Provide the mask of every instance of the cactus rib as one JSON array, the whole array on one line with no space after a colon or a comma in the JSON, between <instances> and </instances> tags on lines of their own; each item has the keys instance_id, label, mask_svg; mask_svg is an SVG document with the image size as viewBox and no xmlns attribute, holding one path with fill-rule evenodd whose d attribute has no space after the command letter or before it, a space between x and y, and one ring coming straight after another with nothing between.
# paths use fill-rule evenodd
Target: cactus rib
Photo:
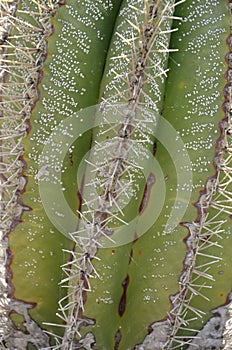
<instances>
[{"instance_id":1,"label":"cactus rib","mask_svg":"<svg viewBox=\"0 0 232 350\"><path fill-rule=\"evenodd\" d=\"M3 269L1 272L1 308L0 335L2 344L11 348L23 349L24 343L32 342L38 345L48 345L48 338L30 317L28 311L32 305L11 299L13 288L10 282L10 271L9 267L11 258L9 253L8 234L20 221L22 213L29 208L22 205L20 198L26 184L26 179L23 175L24 163L22 159L23 151L21 143L28 129L28 120L34 104L38 97L37 92L37 86L40 79L40 70L46 54L46 40L51 31L49 19L55 9L50 0L42 4L34 2L30 9L24 1L10 1L0 0L1 12L1 112L0 123L1 143L0 147L1 187L1 248L0 252ZM18 313L24 316L26 326L29 336L13 328L14 324L10 317L10 313ZM31 24L25 20L25 15L32 18ZM17 14L22 12L22 18Z\"/></svg>"},{"instance_id":2,"label":"cactus rib","mask_svg":"<svg viewBox=\"0 0 232 350\"><path fill-rule=\"evenodd\" d=\"M155 64L150 55L162 54L167 57L170 50L168 46L168 39L172 30L170 26L175 6L183 2L159 1L152 2L144 1L144 8L140 9L130 6L136 12L140 12L144 18L141 25L135 17L135 24L128 20L134 31L129 39L124 37L119 33L115 33L129 48L129 53L126 57L130 56L132 64L131 70L127 72L125 77L114 71L115 76L123 82L126 87L125 93L120 92L111 96L104 96L100 112L107 121L107 111L116 110L121 118L118 122L119 127L114 129L116 136L111 139L111 147L107 146L110 150L106 162L89 162L91 167L97 174L97 185L102 191L96 200L83 196L82 209L79 213L84 223L78 231L73 233L72 237L76 244L76 252L72 252L72 261L63 265L63 269L67 277L61 282L65 286L70 283L69 293L66 298L59 300L59 315L65 322L65 332L61 343L53 348L69 349L75 346L80 336L79 331L83 323L89 325L94 324L91 318L83 317L87 292L91 292L90 279L95 276L100 277L92 262L97 259L96 254L101 243L101 237L111 238L112 231L109 224L115 220L119 222L123 220L111 211L114 206L119 207L120 197L125 191L120 179L125 175L133 181L134 173L130 169L133 165L128 166L128 152L135 146L134 135L137 131L144 137L143 131L140 125L141 121L137 119L137 112L142 100L147 99L144 87L149 81L150 84L161 75L166 76L165 69L157 68L158 74L154 77L147 73L147 66ZM122 101L126 104L120 109L115 102L115 96L118 101ZM105 148L100 142L100 147L96 146L96 152L102 153ZM145 136L144 142L151 144L151 140ZM107 131L100 130L98 135L104 135ZM94 186L93 182L89 181L87 185ZM168 21L165 28L163 22ZM83 230L85 234L83 239Z\"/></svg>"},{"instance_id":3,"label":"cactus rib","mask_svg":"<svg viewBox=\"0 0 232 350\"><path fill-rule=\"evenodd\" d=\"M4 140L8 138L7 131L1 128L0 133L0 198L1 202L0 213L0 221L1 219L0 229L0 297L1 314L0 319L0 344L3 345L5 341L7 341L11 334L11 326L9 320L10 300L8 297L9 288L7 282L7 275L6 266L7 258L8 240L7 236L8 230L5 224L8 219L5 207L7 206L7 202L11 196L8 192L7 179L5 175L5 168L6 166L5 161ZM7 55L7 47L4 45L8 39L12 25L9 19L13 16L16 10L17 1L12 2L2 1L0 5L1 32L0 36L1 50L1 66L0 70L1 88L1 102L3 101L4 87L4 81L6 73L6 68L3 63L6 59ZM3 110L2 105L0 115L1 119L4 117Z\"/></svg>"}]
</instances>

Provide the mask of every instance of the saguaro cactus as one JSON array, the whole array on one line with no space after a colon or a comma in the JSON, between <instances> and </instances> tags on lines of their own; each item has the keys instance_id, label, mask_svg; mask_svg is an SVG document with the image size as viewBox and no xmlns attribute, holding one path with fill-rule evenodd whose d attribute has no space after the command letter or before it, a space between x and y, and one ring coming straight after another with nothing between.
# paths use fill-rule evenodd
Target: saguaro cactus
<instances>
[{"instance_id":1,"label":"saguaro cactus","mask_svg":"<svg viewBox=\"0 0 232 350\"><path fill-rule=\"evenodd\" d=\"M1 179L1 313L0 334L3 347L11 349L137 349L229 349L231 330L231 203L231 5L229 0L182 0L122 0L96 1L64 0L0 0L1 10L1 132L0 155Z\"/></svg>"}]
</instances>

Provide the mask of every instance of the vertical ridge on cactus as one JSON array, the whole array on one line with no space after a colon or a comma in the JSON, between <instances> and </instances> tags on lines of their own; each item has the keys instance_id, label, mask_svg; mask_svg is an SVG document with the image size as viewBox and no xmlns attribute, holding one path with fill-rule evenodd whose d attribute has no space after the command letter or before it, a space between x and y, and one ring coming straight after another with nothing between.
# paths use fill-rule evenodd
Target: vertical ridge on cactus
<instances>
[{"instance_id":1,"label":"vertical ridge on cactus","mask_svg":"<svg viewBox=\"0 0 232 350\"><path fill-rule=\"evenodd\" d=\"M1 1L1 17L2 21L1 32L1 117L0 121L1 139L1 148L0 152L1 162L1 234L3 247L1 247L1 251L6 269L1 279L1 283L3 287L1 306L5 308L1 316L1 341L3 346L7 345L11 348L21 346L28 343L28 338L37 336L37 341L42 345L48 344L46 335L34 324L34 334L25 336L19 331L14 331L13 324L9 317L10 312L18 312L25 315L25 324L28 331L29 323L33 324L27 312L29 305L20 305L20 301L11 303L10 299L13 289L10 280L9 270L10 256L8 244L8 236L9 230L13 229L19 220L24 210L27 210L20 201L19 197L25 186L26 180L22 176L24 165L22 159L23 150L21 142L25 135L28 126L27 121L32 105L36 98L36 88L41 61L44 53L44 45L43 38L49 33L49 27L46 28L46 19L44 18L39 26L35 18L41 17L46 9L45 3L40 14L36 13L37 6L34 4L28 9L25 2L13 1ZM24 16L28 14L30 10L34 11L30 23L24 20ZM22 11L22 16L21 20L16 15L17 11ZM14 341L13 336L14 332L17 339L17 335L23 339Z\"/></svg>"},{"instance_id":2,"label":"vertical ridge on cactus","mask_svg":"<svg viewBox=\"0 0 232 350\"><path fill-rule=\"evenodd\" d=\"M93 278L92 274L98 274L91 263L98 249L98 239L102 236L107 237L110 232L109 223L114 220L122 220L113 214L111 218L111 208L119 200L117 190L124 192L120 179L122 175L126 173L123 162L127 162L126 158L127 148L130 150L130 134L137 133L137 128L135 114L142 90L145 78L143 72L148 64L147 60L152 48L154 42L158 41L157 36L170 36L170 29L163 30L163 24L166 13L168 13L168 22L172 19L171 14L175 4L171 4L164 2L158 2L154 7L151 14L148 14L148 3L145 2L144 7L142 3L141 12L147 22L142 28L134 26L139 34L138 48L136 37L137 33L128 39L124 38L124 42L129 45L129 51L132 51L133 60L132 69L124 79L128 79L129 90L127 99L128 103L128 112L126 115L124 110L118 110L119 116L122 115L122 122L118 121L118 125L122 124L118 132L115 126L116 137L111 140L113 146L109 150L106 163L90 163L96 172L103 175L102 180L100 174L99 187L104 189L101 195L94 200L87 200L83 194L82 210L80 214L84 220L84 226L77 232L73 234L73 238L77 243L77 255L73 257L73 264L69 264L73 270L67 272L67 277L62 281L66 284L70 278L71 284L71 293L67 295L71 299L68 303L68 309L61 304L66 300L62 299L60 303L60 316L66 320L65 335L60 346L61 348L65 346L70 347L75 343L75 339L78 334L78 330L83 322L82 312L84 312L84 299L83 295L91 291L91 285L88 279ZM115 108L111 99L104 98L104 106L100 108L105 110ZM155 51L156 56L159 51L164 56L163 51L167 56L168 48L160 44L162 48ZM100 147L96 146L95 153L99 153L104 146L100 142ZM105 135L107 131L100 130L97 136ZM79 234L86 230L86 240ZM85 317L84 322L92 324L92 320ZM76 280L75 284L78 289L73 288L73 281L76 275ZM122 156L117 155L118 150L123 153L123 148L125 154ZM128 174L128 178L133 178L133 172ZM152 18L157 11L159 11L156 19ZM118 30L115 35L122 37ZM62 268L67 269L66 263ZM119 100L122 95L118 93ZM126 8L122 7L121 13ZM113 147L113 154L110 152ZM98 162L98 155L95 156ZM154 20L154 26L151 24ZM92 171L90 167L89 174ZM108 179L114 179L109 182ZM138 12L139 8L134 11ZM128 139L127 144L124 142ZM107 113L105 118L107 121Z\"/></svg>"},{"instance_id":3,"label":"vertical ridge on cactus","mask_svg":"<svg viewBox=\"0 0 232 350\"><path fill-rule=\"evenodd\" d=\"M199 317L205 317L206 311L199 310L194 300L200 297L210 301L212 309L212 293L215 300L216 282L216 271L218 271L218 266L225 266L222 252L220 252L220 246L225 251L225 245L230 232L231 201L226 194L222 195L221 190L228 186L228 192L230 192L231 185L228 179L228 169L220 165L226 158L230 162L230 156L228 150L231 141L228 132L230 128L231 117L226 109L224 109L225 114L216 112L219 116L218 122L222 119L219 125L220 129L220 134L216 142L214 161L215 173L206 180L205 189L201 191L199 200L195 204L198 211L198 215L196 221L183 224L189 229L189 236L186 241L187 248L187 252L185 260L185 268L179 281L180 287L180 292L173 299L174 302L173 309L170 314L171 323L174 324L173 331L166 347L171 349L174 348L180 348L192 342L192 338L191 333L197 322L199 325ZM214 80L214 85L220 84L222 96L224 86L226 82L222 80L223 75L216 80L216 73L207 83L207 64L212 70L212 65L216 66L213 68L218 75L220 71L218 63L220 58L218 57L212 62L205 57L206 67L204 76L202 80L199 69L199 82L195 86L195 96L192 101L197 101L198 96L204 101L204 92L201 91L200 86L208 87L208 91L212 90L211 83ZM230 34L228 30L229 16L229 12L227 17L223 14L215 6L215 14L221 19L228 18L224 28L222 25L220 31L217 26L211 28L211 36L214 37L218 36L220 32ZM186 30L185 35L190 36L188 50L198 54L200 59L199 51L200 43L195 47L189 45L197 42L197 38L191 39L191 32L194 32L194 26L191 27L189 35ZM203 118L205 112L201 113L201 108L195 108L193 104L193 111L190 109L184 111L186 119L190 118L193 113L199 113L198 119ZM212 4L210 9L205 10L206 19L204 19L204 11L201 11L201 21L207 23L208 11L213 11L215 4ZM205 341L201 336L197 343L198 333L193 344L197 344L202 346L206 346ZM195 6L195 14L191 13L191 18L195 17L198 22L198 15L201 4ZM231 285L229 281L225 293L219 293L225 298L231 289ZM212 56L215 56L216 48L220 45L220 39L212 49ZM224 55L226 55L228 49L225 45L226 41L226 35L221 44L225 46ZM215 340L216 347L221 346L221 334L219 334L219 340ZM200 35L206 38L209 36L207 29ZM186 328L185 332L180 330L182 323ZM186 9L190 11L191 5L186 3ZM223 195L227 203L220 205L223 201L222 197ZM187 336L188 328L190 327L189 340ZM197 92L198 87L203 95L201 95ZM198 320L194 321L194 313ZM221 320L221 328L225 321ZM203 266L199 261L204 260ZM226 72L226 65L222 73ZM191 98L191 92L187 95ZM209 115L213 112L209 110ZM192 270L192 275L188 273ZM188 85L187 80L184 84ZM205 278L205 284L202 282ZM186 298L187 303L183 301ZM215 67L218 67L217 72Z\"/></svg>"},{"instance_id":4,"label":"vertical ridge on cactus","mask_svg":"<svg viewBox=\"0 0 232 350\"><path fill-rule=\"evenodd\" d=\"M61 247L69 251L73 244L65 238L57 233L57 231L45 218L45 214L38 196L37 183L38 174L36 174L37 169L36 160L39 147L43 146L44 138L42 134L47 132L45 125L45 113L39 111L39 117L34 107L33 95L24 97L28 106L26 118L31 111L31 103L33 108L33 116L28 130L29 136L23 140L23 145L26 151L23 156L27 164L26 172L24 169L24 176L27 176L27 186L23 196L24 210L26 205L31 209L23 212L23 220L15 227L14 231L11 235L11 252L13 252L13 258L11 261L11 271L17 271L12 280L14 287L11 296L13 300L11 304L12 315L12 319L19 331L15 334L15 338L19 338L21 333L21 339L15 341L12 335L11 342L18 341L22 343L26 342L30 342L38 346L42 346L41 338L33 339L23 334L21 325L23 318L27 326L28 315L24 315L23 305L23 301L21 306L17 305L18 301L13 301L20 299L25 301L26 310L31 307L30 314L42 327L43 322L49 321L58 322L55 315L57 303L57 298L66 293L58 285L54 294L53 286L58 284L61 274L60 265L68 259L68 255L62 252ZM43 11L46 11L46 17L51 28L53 20L49 21L47 14L54 15L54 11L47 11L44 2L33 2L22 1L17 10L17 14L16 23L13 27L12 41L16 40L18 47L23 47L26 41L36 46L38 39L40 45L47 45L47 40L48 32L45 33L45 40L38 35L41 29L35 29L36 35L33 31L33 24L36 16L44 16ZM63 35L70 25L64 18L68 15L75 15L76 11L80 9L81 2L77 3L73 1L69 1L66 6L62 7L54 5L60 15L54 17L54 26L57 30L51 38L50 45L54 47L55 40L57 40L57 57L62 57L62 52L57 38ZM94 28L92 32L93 39L100 44L94 51L86 48L85 53L88 57L89 63L101 46L101 53L104 57L107 46L107 40L102 41L102 22L101 13L95 9L95 15L97 14L101 20ZM80 92L79 99L80 107L96 102L96 94L92 92L92 86L88 93L83 96L89 81L83 79L83 74L88 74L89 68L85 66L79 77ZM54 87L58 82L55 76L56 71L54 66L49 60L50 56L48 56L47 65L39 75L36 74L42 69L43 58L39 56L40 51L36 51L36 58L29 67L36 78L40 78L42 73L45 77L49 68L53 73ZM84 45L88 44L86 35L80 36L87 23L83 25L80 17L73 34L73 48L72 52L74 57L77 51L75 44L79 35L79 41L84 40ZM109 16L106 12L104 6L101 10L109 23L117 11L119 4L118 2L109 2L108 6ZM72 95L76 96L76 91L72 89L74 84L70 83L70 92L67 96L67 104L63 109L67 116L67 110L74 101L74 108L78 102L70 97ZM100 60L98 66L95 66L94 77L101 76L102 67L104 66L104 60ZM24 69L22 77L29 77L29 84L31 84L30 75L27 75L26 67L24 67L24 60L22 57L22 69ZM53 117L51 109L47 119L52 127ZM77 198L72 189L73 205L75 210ZM30 34L23 32L19 25L31 30ZM46 98L42 99L45 106L47 96L53 92L49 87L49 93L45 92ZM21 76L12 69L11 74L16 76L16 80ZM76 60L77 66L73 66L75 73L79 73L77 58ZM26 280L31 280L27 288L22 288ZM67 63L67 70L63 70L64 74L67 74L69 69ZM16 116L20 115L21 110L16 110ZM111 34L109 32L104 36L105 40ZM15 101L11 100L9 104L14 105ZM54 311L51 317L50 306ZM71 54L70 49L70 61L73 65ZM12 51L16 50L11 43ZM45 268L48 263L51 269ZM114 9L115 13L111 11L114 3ZM69 162L69 171L71 168L71 162ZM38 96L43 94L41 89ZM46 262L43 266L44 261L46 256ZM48 331L52 329L49 325ZM33 64L37 65L32 69ZM76 154L76 149L74 153L73 158ZM75 176L75 169L72 174ZM55 234L57 239L54 242ZM43 247L44 238L46 241ZM26 260L23 253L26 253ZM49 0L48 5L52 5ZM88 55L89 50L92 55ZM70 181L70 171L68 179ZM47 232L46 237L43 233ZM23 44L19 43L21 39ZM82 5L83 9L86 4ZM43 28L44 22L41 23ZM32 59L29 55L28 59ZM37 233L41 230L41 234Z\"/></svg>"},{"instance_id":5,"label":"vertical ridge on cactus","mask_svg":"<svg viewBox=\"0 0 232 350\"><path fill-rule=\"evenodd\" d=\"M4 188L4 183L6 182L6 178L4 174L5 161L4 156L2 151L4 139L7 135L1 129L0 154L0 167L1 171L0 190L0 199L1 203L0 208L0 215L1 221L0 228L1 232L0 239L0 296L1 294L0 303L1 307L0 330L0 344L2 344L2 340L9 337L11 332L9 323L8 318L9 302L8 293L7 276L6 265L7 257L8 239L6 235L7 230L6 227L7 219L7 215L5 212L5 206L7 202L11 197L11 193L5 193ZM14 14L16 6L16 2L9 3L7 2L2 2L0 7L1 29L1 34L0 41L2 46L1 49L1 57L4 61L6 58L6 47L4 47L4 44L7 39L8 38L11 26L8 19ZM5 73L4 67L1 67L0 75L1 77L1 103L2 101L2 97L4 90L3 84ZM3 118L2 107L1 105L1 118Z\"/></svg>"}]
</instances>

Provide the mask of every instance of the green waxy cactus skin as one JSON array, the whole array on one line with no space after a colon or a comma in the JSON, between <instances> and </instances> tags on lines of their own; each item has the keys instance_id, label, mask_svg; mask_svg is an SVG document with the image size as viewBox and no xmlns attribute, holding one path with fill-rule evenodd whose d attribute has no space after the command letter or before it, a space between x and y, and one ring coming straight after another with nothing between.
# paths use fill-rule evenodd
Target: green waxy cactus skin
<instances>
[{"instance_id":1,"label":"green waxy cactus skin","mask_svg":"<svg viewBox=\"0 0 232 350\"><path fill-rule=\"evenodd\" d=\"M230 265L231 227L231 130L230 121L231 101L230 14L227 0L209 2L205 0L186 1L148 0L98 1L32 1L22 0L9 2L1 0L0 5L5 30L1 40L2 49L1 98L1 198L2 238L1 255L8 258L2 276L2 302L5 306L0 330L3 344L13 349L147 349L209 349L226 347L227 337L223 340L224 327L229 318L224 305L230 301L231 281ZM39 192L49 175L61 172L61 186L64 197L76 217L76 231L63 235L47 215ZM68 120L72 114L79 112L80 128L87 117L90 129L82 135L76 134L62 165L43 153L44 145L50 145L48 139L60 122ZM57 155L62 147L62 139L53 147L47 147L52 155ZM63 208L54 202L54 216L61 217ZM39 167L41 153L52 162ZM64 129L63 144L72 129ZM78 184L76 179L82 165L82 177ZM171 128L164 120L168 121L176 132L173 139ZM99 102L100 108L85 109ZM119 223L123 223L121 231L116 229ZM81 161L87 154L87 162ZM161 195L165 187L166 195Z\"/></svg>"},{"instance_id":2,"label":"green waxy cactus skin","mask_svg":"<svg viewBox=\"0 0 232 350\"><path fill-rule=\"evenodd\" d=\"M59 83L54 71L55 67L49 54L43 71L39 72L44 57L38 65L38 74L43 75L44 82L49 71L53 72L53 94L61 94L62 98L66 96L67 102L59 111L46 109L49 113L48 123L44 123L44 111L40 109L38 118L32 118L27 138L22 142L26 151L23 157L27 167L23 175L27 177L27 190L23 196L23 203L31 210L25 210L22 221L16 228L10 238L10 245L13 256L11 263L11 270L18 272L13 274L12 282L14 286L14 298L30 303L32 317L42 326L43 322L58 323L59 320L54 312L51 316L51 309L56 310L58 301L64 294L64 290L60 287L53 289L54 284L58 285L62 278L60 266L69 259L66 253L61 249L72 250L73 243L60 234L50 223L46 218L39 196L36 177L37 170L36 160L37 155L43 147L44 139L43 135L50 133L56 119L58 123L64 114L70 113L70 106L75 109L77 105L81 108L87 105L96 103L98 96L93 92L98 90L97 86L103 67L104 59L100 59L94 70L90 72L87 63L75 83L70 82L64 89L59 89ZM83 34L87 24L83 24L80 19L75 25L73 33L73 47L69 46L69 54L71 63L76 62L70 73L71 65L63 68L64 74L78 74L80 62L73 60L77 52L76 44L84 37L87 45L85 55L90 62L101 52L104 58L107 51L107 38L110 32L102 37L102 20L91 31L90 38ZM52 40L54 35L57 38L61 37L65 31L69 31L72 24L64 20L73 11L81 10L79 4L71 1L64 7L58 7L53 10L58 12L57 17L50 20L50 28L52 24L56 30L48 32L46 36L41 35L34 44L37 48L39 40L46 46L47 36L52 35L49 44L54 55L62 59L62 55L58 40ZM45 7L26 1L17 7L18 22L22 21L21 17L26 17L28 21L32 23L35 33L39 32L34 19L35 13L38 17ZM75 183L76 170L69 158L66 163L68 176L64 177L64 186L71 181ZM67 196L74 211L78 206L78 198L74 190L67 190ZM36 93L35 100L40 94L43 104L49 103L49 93L45 92L43 98L43 89L47 88L44 84ZM107 23L113 20L119 4L115 4L113 13L109 8ZM18 40L20 29L15 26L12 30L12 47L14 38ZM92 50L88 49L90 40L100 43ZM12 319L19 324L21 320L15 313L14 305ZM31 71L25 72L24 66L22 74L32 80ZM93 81L84 97L82 96L91 78ZM33 111L33 115L38 116L38 103ZM83 151L89 147L85 140L84 146L79 144ZM23 32L23 42L16 43L21 46L26 45ZM106 15L106 10L102 7L102 13ZM24 31L28 31L29 24L24 29L22 25ZM84 75L90 74L88 78L84 80ZM54 104L50 102L50 108L54 108ZM67 49L63 53L64 58L67 54ZM29 110L33 108L30 100ZM73 152L73 160L76 156L76 152ZM81 95L76 98L78 90ZM37 126L35 133L33 124ZM50 75L47 79L50 85ZM56 108L61 103L57 101ZM56 117L51 115L56 111ZM48 269L47 265L55 267ZM21 95L26 92L22 89ZM46 243L42 244L45 237ZM38 345L42 345L40 339ZM11 75L15 74L12 69ZM92 11L89 16L91 20ZM55 63L59 64L57 58ZM102 16L99 11L98 16ZM35 34L30 34L34 38ZM64 79L61 74L60 79ZM41 276L45 277L44 281Z\"/></svg>"}]
</instances>

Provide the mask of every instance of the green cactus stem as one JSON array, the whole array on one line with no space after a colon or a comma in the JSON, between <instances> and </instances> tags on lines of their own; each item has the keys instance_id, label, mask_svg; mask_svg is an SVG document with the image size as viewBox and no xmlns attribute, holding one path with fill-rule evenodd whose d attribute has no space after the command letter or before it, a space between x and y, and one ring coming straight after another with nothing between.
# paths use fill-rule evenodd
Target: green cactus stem
<instances>
[{"instance_id":1,"label":"green cactus stem","mask_svg":"<svg viewBox=\"0 0 232 350\"><path fill-rule=\"evenodd\" d=\"M231 172L231 3L226 0L151 0L97 0L34 0L0 1L2 28L0 32L1 53L0 184L1 217L0 276L2 315L0 322L0 334L2 345L10 349L76 349L159 350L228 349L231 345L231 240L232 189Z\"/></svg>"}]
</instances>

